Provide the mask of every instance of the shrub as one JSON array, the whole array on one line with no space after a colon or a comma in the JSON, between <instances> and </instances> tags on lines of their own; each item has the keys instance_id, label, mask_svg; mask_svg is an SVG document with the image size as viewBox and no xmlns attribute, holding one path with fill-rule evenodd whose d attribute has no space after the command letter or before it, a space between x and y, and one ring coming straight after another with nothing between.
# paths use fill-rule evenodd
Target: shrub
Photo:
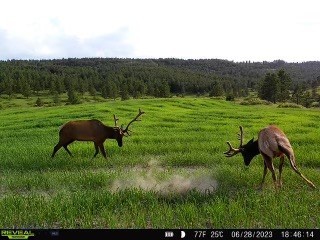
<instances>
[{"instance_id":1,"label":"shrub","mask_svg":"<svg viewBox=\"0 0 320 240\"><path fill-rule=\"evenodd\" d=\"M229 93L226 97L226 101L234 101L235 99L234 95L230 94Z\"/></svg>"},{"instance_id":2,"label":"shrub","mask_svg":"<svg viewBox=\"0 0 320 240\"><path fill-rule=\"evenodd\" d=\"M239 103L242 105L268 105L272 104L271 102L264 100L262 100L258 98L248 98L243 101Z\"/></svg>"},{"instance_id":3,"label":"shrub","mask_svg":"<svg viewBox=\"0 0 320 240\"><path fill-rule=\"evenodd\" d=\"M320 107L320 102L312 102L311 105L311 107L315 107L316 108Z\"/></svg>"},{"instance_id":4,"label":"shrub","mask_svg":"<svg viewBox=\"0 0 320 240\"><path fill-rule=\"evenodd\" d=\"M69 90L67 94L68 96L68 103L71 104L79 104L80 102L80 101L79 97L75 91L71 90Z\"/></svg>"},{"instance_id":5,"label":"shrub","mask_svg":"<svg viewBox=\"0 0 320 240\"><path fill-rule=\"evenodd\" d=\"M284 102L286 103L282 103L278 105L278 108L303 108L303 106L301 105L299 105L295 103Z\"/></svg>"},{"instance_id":6,"label":"shrub","mask_svg":"<svg viewBox=\"0 0 320 240\"><path fill-rule=\"evenodd\" d=\"M37 107L40 107L44 105L43 100L42 102L41 98L38 97L35 104L36 104Z\"/></svg>"}]
</instances>

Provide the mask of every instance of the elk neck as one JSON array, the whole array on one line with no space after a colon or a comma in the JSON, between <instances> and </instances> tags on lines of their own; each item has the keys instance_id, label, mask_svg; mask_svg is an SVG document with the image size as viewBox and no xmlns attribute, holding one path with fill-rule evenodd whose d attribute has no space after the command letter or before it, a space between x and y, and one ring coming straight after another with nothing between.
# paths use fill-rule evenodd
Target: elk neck
<instances>
[{"instance_id":1,"label":"elk neck","mask_svg":"<svg viewBox=\"0 0 320 240\"><path fill-rule=\"evenodd\" d=\"M260 154L259 145L258 144L258 140L255 140L252 144L251 148L249 149L251 150L253 155L255 156Z\"/></svg>"},{"instance_id":2,"label":"elk neck","mask_svg":"<svg viewBox=\"0 0 320 240\"><path fill-rule=\"evenodd\" d=\"M114 127L106 126L104 126L104 133L106 137L107 138L111 139L115 139L116 137L115 130L114 132Z\"/></svg>"},{"instance_id":3,"label":"elk neck","mask_svg":"<svg viewBox=\"0 0 320 240\"><path fill-rule=\"evenodd\" d=\"M246 166L248 166L253 158L257 155L260 154L258 143L258 140L254 141L253 142L253 138L252 140L247 143L247 144L243 146L241 153L244 159L244 162Z\"/></svg>"}]
</instances>

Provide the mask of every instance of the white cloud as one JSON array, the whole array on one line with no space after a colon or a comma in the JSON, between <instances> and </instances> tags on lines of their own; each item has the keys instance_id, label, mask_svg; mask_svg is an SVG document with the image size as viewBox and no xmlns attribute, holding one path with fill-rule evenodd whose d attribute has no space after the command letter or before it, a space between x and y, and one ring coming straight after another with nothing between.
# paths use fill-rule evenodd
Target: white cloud
<instances>
[{"instance_id":1,"label":"white cloud","mask_svg":"<svg viewBox=\"0 0 320 240\"><path fill-rule=\"evenodd\" d=\"M46 0L11 0L2 3L0 15L0 59L23 58L100 57L129 57L154 58L165 57L188 58L220 58L238 61L249 60L257 61L281 59L288 61L320 60L320 14L320 4L315 0L298 1L294 0L262 0L258 1L252 0L143 0L86 0Z\"/></svg>"},{"instance_id":2,"label":"white cloud","mask_svg":"<svg viewBox=\"0 0 320 240\"><path fill-rule=\"evenodd\" d=\"M91 38L80 38L75 36L61 35L53 37L49 36L45 36L40 38L35 41L28 41L25 39L17 37L11 39L7 35L0 32L0 40L2 43L0 50L2 56L7 56L6 59L50 59L54 58L83 57L125 57L132 52L132 47L124 42L123 39L125 37L126 31L121 29L114 33Z\"/></svg>"}]
</instances>

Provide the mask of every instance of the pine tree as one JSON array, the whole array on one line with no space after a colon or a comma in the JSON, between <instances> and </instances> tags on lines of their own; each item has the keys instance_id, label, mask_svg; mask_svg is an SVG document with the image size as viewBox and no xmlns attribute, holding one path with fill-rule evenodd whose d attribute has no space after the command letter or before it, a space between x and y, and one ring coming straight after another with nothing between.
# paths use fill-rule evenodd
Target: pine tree
<instances>
[{"instance_id":1,"label":"pine tree","mask_svg":"<svg viewBox=\"0 0 320 240\"><path fill-rule=\"evenodd\" d=\"M109 96L110 98L115 100L119 95L119 89L115 82L111 81L107 81L110 83L107 85L108 93L109 91Z\"/></svg>"},{"instance_id":2,"label":"pine tree","mask_svg":"<svg viewBox=\"0 0 320 240\"><path fill-rule=\"evenodd\" d=\"M121 100L128 100L130 98L129 95L128 90L128 86L125 84L123 84L121 88L120 95L121 96Z\"/></svg>"},{"instance_id":3,"label":"pine tree","mask_svg":"<svg viewBox=\"0 0 320 240\"><path fill-rule=\"evenodd\" d=\"M277 75L279 83L279 87L278 100L282 102L283 102L289 99L290 97L290 91L289 91L291 87L292 81L288 73L287 73L282 69L278 71Z\"/></svg>"},{"instance_id":4,"label":"pine tree","mask_svg":"<svg viewBox=\"0 0 320 240\"><path fill-rule=\"evenodd\" d=\"M31 88L29 84L30 83L25 82L22 90L22 93L24 97L29 98L31 94Z\"/></svg>"},{"instance_id":5,"label":"pine tree","mask_svg":"<svg viewBox=\"0 0 320 240\"><path fill-rule=\"evenodd\" d=\"M53 78L50 82L50 87L49 91L51 95L55 94L53 93L56 92L55 80L54 82Z\"/></svg>"},{"instance_id":6,"label":"pine tree","mask_svg":"<svg viewBox=\"0 0 320 240\"><path fill-rule=\"evenodd\" d=\"M106 99L108 98L108 90L106 86L107 85L103 85L101 91L101 96Z\"/></svg>"},{"instance_id":7,"label":"pine tree","mask_svg":"<svg viewBox=\"0 0 320 240\"><path fill-rule=\"evenodd\" d=\"M4 85L5 93L8 94L10 99L11 99L11 98L14 93L13 84L14 86L13 79L11 78L7 78L4 83Z\"/></svg>"},{"instance_id":8,"label":"pine tree","mask_svg":"<svg viewBox=\"0 0 320 240\"><path fill-rule=\"evenodd\" d=\"M210 93L209 91L209 96L212 97L222 96L224 95L224 91L222 86L220 82L216 81L215 81L212 86Z\"/></svg>"},{"instance_id":9,"label":"pine tree","mask_svg":"<svg viewBox=\"0 0 320 240\"><path fill-rule=\"evenodd\" d=\"M41 91L41 88L39 80L36 79L34 83L33 89L38 96L40 89Z\"/></svg>"},{"instance_id":10,"label":"pine tree","mask_svg":"<svg viewBox=\"0 0 320 240\"><path fill-rule=\"evenodd\" d=\"M155 96L155 88L153 82L149 81L147 84L147 88L146 86L147 90L146 91L147 95L151 96Z\"/></svg>"},{"instance_id":11,"label":"pine tree","mask_svg":"<svg viewBox=\"0 0 320 240\"><path fill-rule=\"evenodd\" d=\"M68 90L67 96L68 94L68 102L71 104L76 104L80 103L79 97L78 96L75 91L71 88Z\"/></svg>"},{"instance_id":12,"label":"pine tree","mask_svg":"<svg viewBox=\"0 0 320 240\"><path fill-rule=\"evenodd\" d=\"M89 88L89 94L92 96L96 96L97 92L94 86L95 85L90 85Z\"/></svg>"},{"instance_id":13,"label":"pine tree","mask_svg":"<svg viewBox=\"0 0 320 240\"><path fill-rule=\"evenodd\" d=\"M53 102L55 105L59 105L61 102L60 97L58 93L59 92L55 92L53 95Z\"/></svg>"},{"instance_id":14,"label":"pine tree","mask_svg":"<svg viewBox=\"0 0 320 240\"><path fill-rule=\"evenodd\" d=\"M170 97L170 87L168 83L169 82L164 82L162 83L161 83L157 90L158 90L158 97L165 98L166 98Z\"/></svg>"},{"instance_id":15,"label":"pine tree","mask_svg":"<svg viewBox=\"0 0 320 240\"><path fill-rule=\"evenodd\" d=\"M40 107L44 105L43 100L42 102L41 98L38 97L35 104L36 104L36 106Z\"/></svg>"},{"instance_id":16,"label":"pine tree","mask_svg":"<svg viewBox=\"0 0 320 240\"><path fill-rule=\"evenodd\" d=\"M303 89L302 84L296 84L296 86L294 88L292 96L295 103L297 104L301 104L301 100L303 96L303 91L304 93Z\"/></svg>"},{"instance_id":17,"label":"pine tree","mask_svg":"<svg viewBox=\"0 0 320 240\"><path fill-rule=\"evenodd\" d=\"M58 94L60 94L64 92L65 90L65 88L64 83L62 78L57 78L55 82L55 89Z\"/></svg>"},{"instance_id":18,"label":"pine tree","mask_svg":"<svg viewBox=\"0 0 320 240\"><path fill-rule=\"evenodd\" d=\"M261 99L273 102L274 103L276 103L280 90L279 87L279 81L277 75L274 73L267 73L260 87L258 94Z\"/></svg>"}]
</instances>

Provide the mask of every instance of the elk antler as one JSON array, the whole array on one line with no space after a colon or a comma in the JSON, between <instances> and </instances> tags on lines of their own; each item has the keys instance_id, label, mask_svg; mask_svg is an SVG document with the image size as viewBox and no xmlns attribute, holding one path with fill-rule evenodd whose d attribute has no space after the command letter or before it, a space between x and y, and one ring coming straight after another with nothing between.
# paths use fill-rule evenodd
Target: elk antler
<instances>
[{"instance_id":1,"label":"elk antler","mask_svg":"<svg viewBox=\"0 0 320 240\"><path fill-rule=\"evenodd\" d=\"M242 147L243 143L243 127L241 126L239 126L240 130L240 133L238 135L238 140L240 140L240 143L239 148Z\"/></svg>"},{"instance_id":2,"label":"elk antler","mask_svg":"<svg viewBox=\"0 0 320 240\"><path fill-rule=\"evenodd\" d=\"M146 112L141 111L140 107L139 109L139 112L137 116L131 121L129 123L125 129L124 128L123 132L129 134L127 135L131 135L128 133L129 129L128 129L131 124L135 121L141 121L141 120L137 118Z\"/></svg>"},{"instance_id":3,"label":"elk antler","mask_svg":"<svg viewBox=\"0 0 320 240\"><path fill-rule=\"evenodd\" d=\"M229 150L223 153L227 156L225 157L231 157L239 153L240 151L241 153L241 150L243 142L243 129L241 125L240 127L240 133L238 135L238 139L240 140L240 144L238 150L237 148L233 148L230 142L228 140L227 143L229 147Z\"/></svg>"},{"instance_id":4,"label":"elk antler","mask_svg":"<svg viewBox=\"0 0 320 240\"><path fill-rule=\"evenodd\" d=\"M117 122L119 119L115 116L117 115L113 115L115 124L115 127L118 127Z\"/></svg>"},{"instance_id":5,"label":"elk antler","mask_svg":"<svg viewBox=\"0 0 320 240\"><path fill-rule=\"evenodd\" d=\"M240 149L233 148L230 142L228 141L227 140L228 147L229 145L229 150L223 153L227 156L225 157L231 157L239 153L240 151Z\"/></svg>"}]
</instances>

